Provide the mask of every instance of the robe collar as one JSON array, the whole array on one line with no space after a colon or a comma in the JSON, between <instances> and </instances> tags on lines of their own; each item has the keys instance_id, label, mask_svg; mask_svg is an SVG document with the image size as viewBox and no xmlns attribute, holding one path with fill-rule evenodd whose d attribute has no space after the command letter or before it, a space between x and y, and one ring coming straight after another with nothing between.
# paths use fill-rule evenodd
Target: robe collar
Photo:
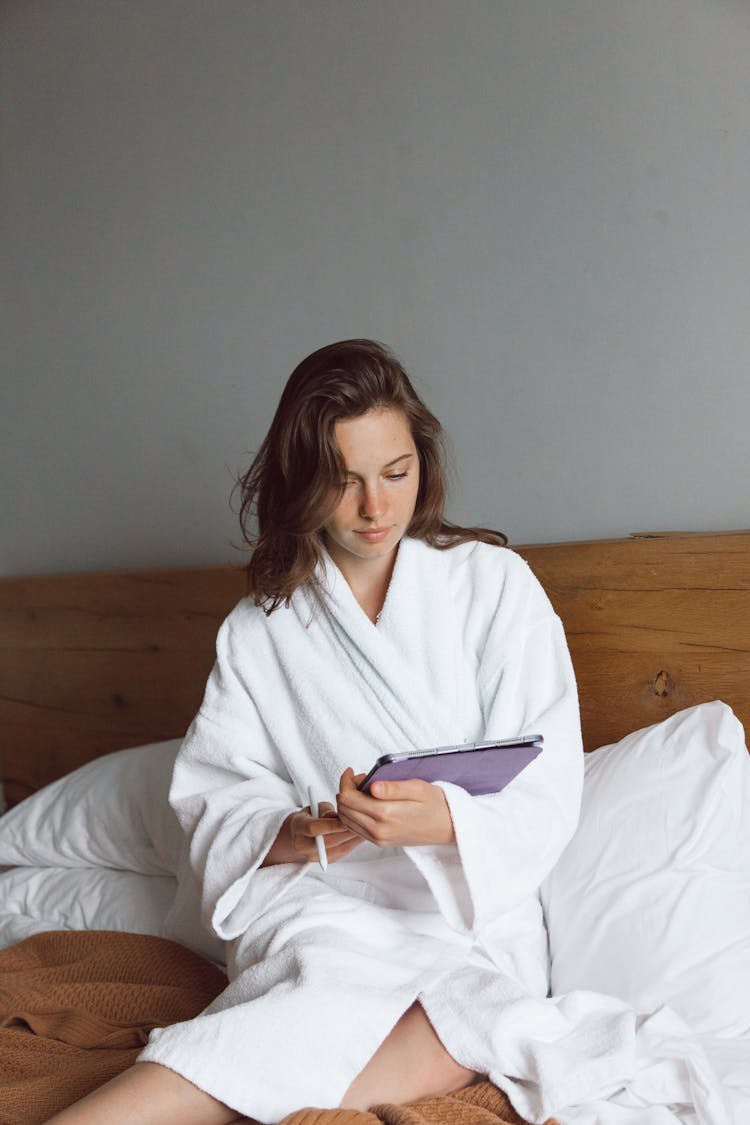
<instances>
[{"instance_id":1,"label":"robe collar","mask_svg":"<svg viewBox=\"0 0 750 1125\"><path fill-rule=\"evenodd\" d=\"M339 568L326 551L318 572L318 603L356 673L364 678L401 729L408 748L423 748L464 740L456 697L460 681L456 666L461 647L460 627L448 588L448 564L445 553L406 536L401 540L386 598L376 626L363 611Z\"/></svg>"}]
</instances>

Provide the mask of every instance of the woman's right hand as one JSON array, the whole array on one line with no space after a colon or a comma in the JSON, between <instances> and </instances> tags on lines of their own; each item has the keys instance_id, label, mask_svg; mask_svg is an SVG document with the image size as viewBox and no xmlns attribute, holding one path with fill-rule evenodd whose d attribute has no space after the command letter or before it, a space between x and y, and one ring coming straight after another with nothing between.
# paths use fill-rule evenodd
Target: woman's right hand
<instances>
[{"instance_id":1,"label":"woman's right hand","mask_svg":"<svg viewBox=\"0 0 750 1125\"><path fill-rule=\"evenodd\" d=\"M312 862L318 859L316 837L323 837L329 863L334 863L348 854L362 842L363 838L343 825L339 819L333 806L327 802L320 802L318 818L312 816L309 807L292 813L284 821L274 842L260 866L267 866L291 862Z\"/></svg>"}]
</instances>

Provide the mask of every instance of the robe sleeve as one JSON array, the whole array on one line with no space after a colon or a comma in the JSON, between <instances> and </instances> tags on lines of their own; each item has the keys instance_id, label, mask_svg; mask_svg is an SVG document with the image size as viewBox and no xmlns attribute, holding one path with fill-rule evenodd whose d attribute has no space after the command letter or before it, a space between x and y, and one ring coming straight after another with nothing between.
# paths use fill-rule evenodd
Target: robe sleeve
<instances>
[{"instance_id":1,"label":"robe sleeve","mask_svg":"<svg viewBox=\"0 0 750 1125\"><path fill-rule=\"evenodd\" d=\"M456 928L489 934L494 923L535 893L572 835L578 820L583 777L583 761L577 688L561 622L526 564L515 556L511 575L495 608L481 652L478 675L485 739L540 733L544 736L544 751L500 793L474 797L455 785L442 783L454 824L456 846L407 850L427 880L446 919Z\"/></svg>"},{"instance_id":2,"label":"robe sleeve","mask_svg":"<svg viewBox=\"0 0 750 1125\"><path fill-rule=\"evenodd\" d=\"M240 935L251 921L304 874L305 864L278 864L264 869L260 866L288 813L300 807L294 786L263 725L251 695L243 681L242 667L247 658L247 637L243 635L241 610L235 610L220 628L217 638L216 661L208 680L202 705L191 725L177 757L169 797L188 842L190 866L201 888L201 914L204 924L225 941Z\"/></svg>"}]
</instances>

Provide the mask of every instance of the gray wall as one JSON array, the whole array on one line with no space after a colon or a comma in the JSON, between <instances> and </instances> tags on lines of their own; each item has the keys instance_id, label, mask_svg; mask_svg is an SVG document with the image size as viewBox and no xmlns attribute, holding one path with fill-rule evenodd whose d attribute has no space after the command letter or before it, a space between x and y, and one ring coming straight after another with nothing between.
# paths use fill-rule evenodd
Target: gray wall
<instances>
[{"instance_id":1,"label":"gray wall","mask_svg":"<svg viewBox=\"0 0 750 1125\"><path fill-rule=\"evenodd\" d=\"M2 268L6 302L2 330L0 574L216 562L234 558L235 520L227 505L233 477L263 436L285 378L302 355L337 338L368 334L395 346L453 437L458 472L451 515L504 528L515 542L611 536L635 530L747 528L750 268L750 5L739 0L40 0L7 0L2 7Z\"/></svg>"}]
</instances>

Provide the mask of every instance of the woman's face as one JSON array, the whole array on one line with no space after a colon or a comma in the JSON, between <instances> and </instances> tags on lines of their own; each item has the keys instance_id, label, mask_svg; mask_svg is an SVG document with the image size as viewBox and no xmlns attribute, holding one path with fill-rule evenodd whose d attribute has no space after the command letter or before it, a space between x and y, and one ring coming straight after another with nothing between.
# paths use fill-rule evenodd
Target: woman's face
<instances>
[{"instance_id":1,"label":"woman's face","mask_svg":"<svg viewBox=\"0 0 750 1125\"><path fill-rule=\"evenodd\" d=\"M335 439L346 467L344 494L323 528L329 553L344 574L371 564L380 566L392 556L411 521L417 498L419 483L419 458L407 420L401 411L385 408L370 411L360 417L339 421L334 429Z\"/></svg>"}]
</instances>

